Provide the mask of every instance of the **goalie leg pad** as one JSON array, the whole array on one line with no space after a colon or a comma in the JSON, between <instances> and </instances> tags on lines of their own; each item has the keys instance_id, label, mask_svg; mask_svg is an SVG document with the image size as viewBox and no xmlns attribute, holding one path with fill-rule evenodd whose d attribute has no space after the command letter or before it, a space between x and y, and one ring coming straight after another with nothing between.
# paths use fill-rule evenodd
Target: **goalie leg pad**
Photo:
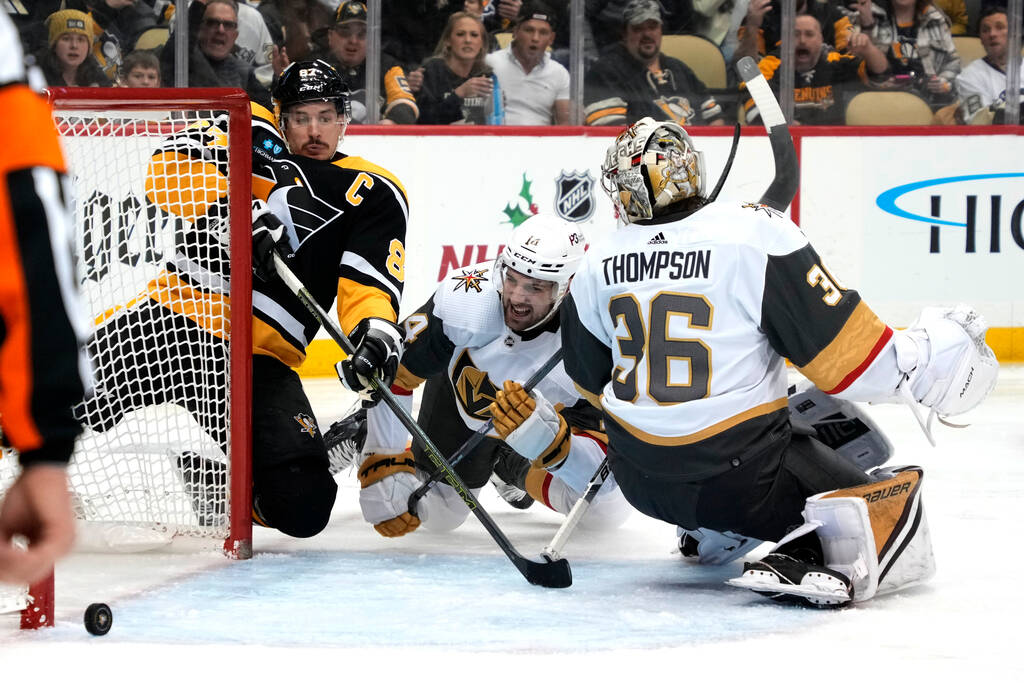
<instances>
[{"instance_id":1,"label":"goalie leg pad","mask_svg":"<svg viewBox=\"0 0 1024 683\"><path fill-rule=\"evenodd\" d=\"M847 575L853 582L856 601L868 600L877 594L891 592L926 580L934 574L934 561L928 528L921 501L920 492L923 473L917 466L888 470L894 476L864 485L816 495L809 498L803 514L809 523L819 523L816 532L822 544L826 566Z\"/></svg>"}]
</instances>

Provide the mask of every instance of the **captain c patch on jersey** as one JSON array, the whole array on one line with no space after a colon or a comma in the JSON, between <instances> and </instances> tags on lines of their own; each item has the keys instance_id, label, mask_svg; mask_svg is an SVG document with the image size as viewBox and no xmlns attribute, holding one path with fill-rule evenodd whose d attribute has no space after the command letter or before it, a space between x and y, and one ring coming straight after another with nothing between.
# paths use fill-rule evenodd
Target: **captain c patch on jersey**
<instances>
[{"instance_id":1,"label":"captain c patch on jersey","mask_svg":"<svg viewBox=\"0 0 1024 683\"><path fill-rule=\"evenodd\" d=\"M461 289L467 292L471 290L478 292L482 292L481 283L488 281L488 278L484 277L489 272L485 269L472 269L468 270L462 270L460 274L450 278L456 282L453 291L458 291Z\"/></svg>"}]
</instances>

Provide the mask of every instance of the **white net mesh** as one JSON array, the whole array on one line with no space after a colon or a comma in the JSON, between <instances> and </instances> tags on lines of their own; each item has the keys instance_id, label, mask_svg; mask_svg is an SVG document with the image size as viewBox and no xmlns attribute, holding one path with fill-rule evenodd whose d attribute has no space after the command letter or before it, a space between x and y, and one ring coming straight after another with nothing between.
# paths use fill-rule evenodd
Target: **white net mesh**
<instances>
[{"instance_id":1,"label":"white net mesh","mask_svg":"<svg viewBox=\"0 0 1024 683\"><path fill-rule=\"evenodd\" d=\"M160 119L105 108L100 112L57 112L56 118L74 180L76 243L82 297L92 325L89 352L97 382L95 396L80 407L78 415L87 426L69 470L79 518L95 523L140 525L176 535L226 537L228 522L228 340L227 273L227 176L226 123L223 116L180 111Z\"/></svg>"},{"instance_id":2,"label":"white net mesh","mask_svg":"<svg viewBox=\"0 0 1024 683\"><path fill-rule=\"evenodd\" d=\"M173 103L162 111L134 112L111 101L84 112L79 104L55 105L54 116L67 158L75 218L74 253L82 303L90 324L88 350L94 373L96 394L75 409L85 428L69 468L80 539L89 550L132 551L160 546L179 536L222 540L231 537L238 557L248 556L246 531L230 531L230 399L232 392L228 274L230 258L229 187L249 197L248 173L236 178L229 162L227 111L185 111ZM0 451L0 495L1 499L20 471L14 452ZM28 591L0 585L0 612L22 608Z\"/></svg>"}]
</instances>

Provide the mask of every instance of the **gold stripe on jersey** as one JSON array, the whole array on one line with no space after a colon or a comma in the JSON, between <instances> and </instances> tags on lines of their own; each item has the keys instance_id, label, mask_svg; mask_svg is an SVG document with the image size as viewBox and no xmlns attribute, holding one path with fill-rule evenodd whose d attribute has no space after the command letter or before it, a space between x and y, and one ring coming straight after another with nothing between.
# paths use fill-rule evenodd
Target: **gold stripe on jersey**
<instances>
[{"instance_id":1,"label":"gold stripe on jersey","mask_svg":"<svg viewBox=\"0 0 1024 683\"><path fill-rule=\"evenodd\" d=\"M590 392L574 381L574 386L581 396L585 399L592 405L599 410L603 410L603 408L600 395Z\"/></svg>"},{"instance_id":2,"label":"gold stripe on jersey","mask_svg":"<svg viewBox=\"0 0 1024 683\"><path fill-rule=\"evenodd\" d=\"M605 412L618 424L631 435L643 442L658 446L679 446L693 444L721 433L745 421L781 410L787 409L788 399L784 397L779 399L756 406L691 434L674 437L666 437L650 434L641 430L616 416L605 408Z\"/></svg>"},{"instance_id":3,"label":"gold stripe on jersey","mask_svg":"<svg viewBox=\"0 0 1024 683\"><path fill-rule=\"evenodd\" d=\"M398 302L394 300L390 294L376 287L363 284L347 278L339 278L338 286L337 307L342 328L348 335L362 319L369 317L375 317L385 319L391 322L397 322L397 312Z\"/></svg>"},{"instance_id":4,"label":"gold stripe on jersey","mask_svg":"<svg viewBox=\"0 0 1024 683\"><path fill-rule=\"evenodd\" d=\"M410 371L403 365L399 365L398 371L395 378L394 383L403 389L411 392L425 382L425 378L421 378Z\"/></svg>"},{"instance_id":5,"label":"gold stripe on jersey","mask_svg":"<svg viewBox=\"0 0 1024 683\"><path fill-rule=\"evenodd\" d=\"M177 314L185 316L210 333L222 339L227 339L230 334L230 298L219 293L207 292L193 287L173 273L165 270L147 286L149 297Z\"/></svg>"},{"instance_id":6,"label":"gold stripe on jersey","mask_svg":"<svg viewBox=\"0 0 1024 683\"><path fill-rule=\"evenodd\" d=\"M879 341L885 337L888 328L862 300L857 305L835 338L808 363L798 368L801 373L825 392L833 391L842 384L870 358L877 354Z\"/></svg>"},{"instance_id":7,"label":"gold stripe on jersey","mask_svg":"<svg viewBox=\"0 0 1024 683\"><path fill-rule=\"evenodd\" d=\"M253 353L259 355L264 355L276 358L291 368L298 368L305 360L305 353L286 341L278 331L257 316L253 316L252 323Z\"/></svg>"},{"instance_id":8,"label":"gold stripe on jersey","mask_svg":"<svg viewBox=\"0 0 1024 683\"><path fill-rule=\"evenodd\" d=\"M145 194L151 202L168 212L193 222L206 214L210 205L227 194L227 178L216 164L198 160L178 151L155 152L150 162L145 183Z\"/></svg>"}]
</instances>

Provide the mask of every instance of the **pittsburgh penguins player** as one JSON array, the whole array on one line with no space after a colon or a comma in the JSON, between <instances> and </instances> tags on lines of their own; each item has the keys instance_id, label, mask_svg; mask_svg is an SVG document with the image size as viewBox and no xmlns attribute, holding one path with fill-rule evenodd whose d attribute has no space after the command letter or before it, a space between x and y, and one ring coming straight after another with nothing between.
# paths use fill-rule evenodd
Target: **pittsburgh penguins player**
<instances>
[{"instance_id":1,"label":"pittsburgh penguins player","mask_svg":"<svg viewBox=\"0 0 1024 683\"><path fill-rule=\"evenodd\" d=\"M528 401L521 386L560 346L557 311L585 249L584 237L573 224L551 216L537 214L514 229L499 259L464 268L439 285L433 297L405 320L406 345L393 390L411 407L411 391L426 380L418 422L435 443L448 457L493 415L496 426L485 441L454 467L469 488L479 491L493 474L558 512L567 513L605 457L605 440L598 413L575 391L560 362L539 383ZM470 512L456 492L444 482L436 484L419 503L415 515L409 512L409 498L434 468L416 443L407 451L408 432L384 405L368 410L366 439L358 466L362 516L387 538L412 532L422 524L432 530L450 530L459 526ZM622 523L629 512L613 480L606 481L583 522L591 526L612 527Z\"/></svg>"},{"instance_id":2,"label":"pittsburgh penguins player","mask_svg":"<svg viewBox=\"0 0 1024 683\"><path fill-rule=\"evenodd\" d=\"M363 159L337 151L348 121L347 92L333 67L319 61L293 63L281 76L273 93L275 114L253 104L253 222L253 434L253 521L297 537L313 536L325 527L338 490L329 469L326 448L296 371L320 325L277 277L271 254L276 249L324 309L329 309L337 297L340 324L358 348L345 362L347 382L360 389L373 372L390 382L397 367L403 331L395 324L404 282L404 242L408 211L405 189L391 173ZM139 297L98 329L89 346L103 377L96 397L81 406L78 414L94 429L107 430L129 409L170 402L186 407L223 448L227 438L224 377L228 361L223 318L209 314L229 305L227 253L213 273L192 255L221 249L216 238L226 215L226 183L213 184L202 178L208 204L187 206L188 215L177 216L195 225L146 296ZM167 140L152 156L146 198L166 212L182 211L164 200L173 193L166 184L181 182L176 172L199 163L219 169L226 179L224 132L217 120L204 121ZM135 324L147 332L134 349L123 348L124 329ZM224 473L207 461L201 466L211 486ZM171 375L194 377L191 386L165 381ZM113 390L127 384L140 389L125 397ZM193 455L184 454L182 470L194 470Z\"/></svg>"},{"instance_id":3,"label":"pittsburgh penguins player","mask_svg":"<svg viewBox=\"0 0 1024 683\"><path fill-rule=\"evenodd\" d=\"M971 308L926 309L909 329L897 332L880 320L860 297L833 276L800 230L783 215L762 205L704 201L704 161L681 126L645 118L623 131L610 146L602 168L603 184L627 224L609 240L590 247L561 311L566 372L605 417L611 468L627 500L645 514L691 529L702 527L780 542L763 560L748 564L734 583L775 598L840 606L923 581L933 573L932 551L921 499L922 470L918 467L887 468L870 476L807 433L793 429L787 404L786 359L826 394L858 401L902 400L942 416L962 413L980 404L995 384L999 364L984 340L986 325Z\"/></svg>"}]
</instances>

